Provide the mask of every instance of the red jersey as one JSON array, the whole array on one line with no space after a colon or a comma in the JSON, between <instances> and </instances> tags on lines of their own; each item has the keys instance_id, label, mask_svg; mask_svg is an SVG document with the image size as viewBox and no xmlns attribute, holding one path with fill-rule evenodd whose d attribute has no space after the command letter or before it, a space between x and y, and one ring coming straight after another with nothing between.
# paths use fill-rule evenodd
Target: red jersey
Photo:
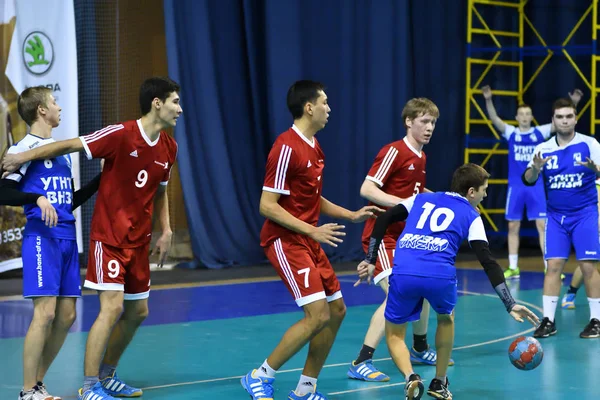
<instances>
[{"instance_id":1,"label":"red jersey","mask_svg":"<svg viewBox=\"0 0 600 400\"><path fill-rule=\"evenodd\" d=\"M174 139L162 131L153 143L142 128L141 120L108 126L91 134L80 137L88 159L104 157L105 161L92 219L90 239L119 248L132 248L142 246L150 241L152 230L152 217L154 198L159 185L167 185L171 169L176 160L177 152L177 145Z\"/></svg>"},{"instance_id":2,"label":"red jersey","mask_svg":"<svg viewBox=\"0 0 600 400\"><path fill-rule=\"evenodd\" d=\"M424 152L420 152L411 146L408 142L406 138L389 144L383 147L378 154L366 178L379 186L381 190L388 194L403 198L408 198L422 192L425 187L426 175L426 156ZM386 236L390 236L397 240L403 229L406 222L402 221L390 225L386 232ZM365 224L362 237L363 244L368 246L369 240L375 224L376 219L368 219Z\"/></svg>"},{"instance_id":3,"label":"red jersey","mask_svg":"<svg viewBox=\"0 0 600 400\"><path fill-rule=\"evenodd\" d=\"M322 185L323 181L322 176L324 165L324 155L318 142L315 137L310 141L295 126L293 126L277 138L269 154L267 162L263 190L281 194L278 203L288 212L295 217L316 227L320 212ZM291 234L296 233L267 218L262 228L260 237L261 241L261 246L266 247L276 239Z\"/></svg>"}]
</instances>

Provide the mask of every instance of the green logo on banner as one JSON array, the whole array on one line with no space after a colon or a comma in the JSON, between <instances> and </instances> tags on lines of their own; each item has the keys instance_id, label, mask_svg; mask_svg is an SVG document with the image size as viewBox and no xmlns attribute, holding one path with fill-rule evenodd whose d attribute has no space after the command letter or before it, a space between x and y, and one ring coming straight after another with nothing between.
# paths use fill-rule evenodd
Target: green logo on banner
<instances>
[{"instance_id":1,"label":"green logo on banner","mask_svg":"<svg viewBox=\"0 0 600 400\"><path fill-rule=\"evenodd\" d=\"M38 31L29 33L23 42L23 59L27 70L36 75L43 75L51 68L54 58L54 52L52 43L47 35Z\"/></svg>"}]
</instances>

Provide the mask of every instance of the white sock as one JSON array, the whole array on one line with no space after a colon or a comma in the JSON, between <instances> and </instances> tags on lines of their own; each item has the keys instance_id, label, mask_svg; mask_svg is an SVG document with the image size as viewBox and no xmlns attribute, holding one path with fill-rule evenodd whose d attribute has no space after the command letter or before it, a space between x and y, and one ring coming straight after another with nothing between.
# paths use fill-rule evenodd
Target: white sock
<instances>
[{"instance_id":1,"label":"white sock","mask_svg":"<svg viewBox=\"0 0 600 400\"><path fill-rule=\"evenodd\" d=\"M547 317L551 320L550 321L554 322L555 318L555 314L558 302L558 296L549 296L543 295L543 317Z\"/></svg>"},{"instance_id":2,"label":"white sock","mask_svg":"<svg viewBox=\"0 0 600 400\"><path fill-rule=\"evenodd\" d=\"M314 393L316 390L317 378L307 377L308 376L301 375L300 379L295 392L299 396L303 396L310 393Z\"/></svg>"},{"instance_id":3,"label":"white sock","mask_svg":"<svg viewBox=\"0 0 600 400\"><path fill-rule=\"evenodd\" d=\"M508 256L509 260L509 268L512 270L516 269L518 266L518 254L514 255L510 255Z\"/></svg>"},{"instance_id":4,"label":"white sock","mask_svg":"<svg viewBox=\"0 0 600 400\"><path fill-rule=\"evenodd\" d=\"M441 376L436 376L436 380L437 379L443 383L441 384L444 384L445 386L446 382L446 376L440 377Z\"/></svg>"},{"instance_id":5,"label":"white sock","mask_svg":"<svg viewBox=\"0 0 600 400\"><path fill-rule=\"evenodd\" d=\"M600 320L600 298L589 298L588 296L588 300L590 309L590 319L594 319L595 318L599 320Z\"/></svg>"},{"instance_id":6,"label":"white sock","mask_svg":"<svg viewBox=\"0 0 600 400\"><path fill-rule=\"evenodd\" d=\"M411 372L405 375L405 381L408 383L410 376L414 374L414 371L411 371Z\"/></svg>"},{"instance_id":7,"label":"white sock","mask_svg":"<svg viewBox=\"0 0 600 400\"><path fill-rule=\"evenodd\" d=\"M274 378L276 373L276 370L272 369L267 362L267 360L266 359L263 363L256 371L255 377L261 377Z\"/></svg>"},{"instance_id":8,"label":"white sock","mask_svg":"<svg viewBox=\"0 0 600 400\"><path fill-rule=\"evenodd\" d=\"M544 260L544 272L546 273L548 266L547 260Z\"/></svg>"}]
</instances>

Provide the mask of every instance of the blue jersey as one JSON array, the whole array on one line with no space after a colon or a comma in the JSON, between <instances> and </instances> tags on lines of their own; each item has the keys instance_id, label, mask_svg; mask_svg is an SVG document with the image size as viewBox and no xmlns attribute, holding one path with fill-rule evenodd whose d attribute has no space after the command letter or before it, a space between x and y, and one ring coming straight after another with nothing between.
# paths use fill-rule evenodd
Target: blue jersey
<instances>
[{"instance_id":1,"label":"blue jersey","mask_svg":"<svg viewBox=\"0 0 600 400\"><path fill-rule=\"evenodd\" d=\"M588 157L600 166L600 145L595 138L578 133L574 137L567 145L560 147L556 137L535 147L535 154L540 153L543 158L550 157L541 172L541 178L545 186L548 212L567 214L573 214L587 207L597 204L597 194L595 186L596 173L585 166L577 165L579 161L585 162ZM534 165L532 160L528 166Z\"/></svg>"},{"instance_id":2,"label":"blue jersey","mask_svg":"<svg viewBox=\"0 0 600 400\"><path fill-rule=\"evenodd\" d=\"M41 218L41 209L35 204L24 205L24 211L27 219L24 234L51 238L66 239L76 239L75 219L72 212L73 193L72 186L71 160L69 154L52 159L31 161L23 165L16 171L5 178L19 182L18 191L41 194L47 198L56 210L58 217L57 226L50 228L45 225ZM28 133L21 141L9 148L8 153L15 154L47 144L55 142L52 138L44 139Z\"/></svg>"},{"instance_id":3,"label":"blue jersey","mask_svg":"<svg viewBox=\"0 0 600 400\"><path fill-rule=\"evenodd\" d=\"M466 239L470 241L477 240L487 240L482 220L475 208L461 195L449 192L443 193L423 193L406 200L401 203L408 209L409 213L404 230L397 242L394 258L394 267L391 274L447 278L456 278L455 259L461 243Z\"/></svg>"},{"instance_id":4,"label":"blue jersey","mask_svg":"<svg viewBox=\"0 0 600 400\"><path fill-rule=\"evenodd\" d=\"M508 184L511 186L525 186L522 182L521 178L533 157L535 147L549 138L551 131L551 124L547 124L532 128L525 132L520 132L517 127L506 124L503 136L508 142L509 155L508 156L509 163ZM539 183L540 187L543 184Z\"/></svg>"}]
</instances>

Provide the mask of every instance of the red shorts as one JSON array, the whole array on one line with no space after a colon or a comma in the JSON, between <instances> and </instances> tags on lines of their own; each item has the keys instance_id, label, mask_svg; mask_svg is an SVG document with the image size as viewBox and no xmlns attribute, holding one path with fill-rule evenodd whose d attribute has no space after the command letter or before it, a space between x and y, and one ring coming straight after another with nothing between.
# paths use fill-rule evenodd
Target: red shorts
<instances>
[{"instance_id":1,"label":"red shorts","mask_svg":"<svg viewBox=\"0 0 600 400\"><path fill-rule=\"evenodd\" d=\"M378 284L381 280L390 276L392 272L396 244L397 240L393 237L385 236L379 247L375 271L374 272L373 283ZM368 250L368 244L363 243L363 249L366 253Z\"/></svg>"},{"instance_id":2,"label":"red shorts","mask_svg":"<svg viewBox=\"0 0 600 400\"><path fill-rule=\"evenodd\" d=\"M323 299L331 302L342 297L340 284L330 263L325 253L318 242L302 235L291 235L284 238L279 238L268 246L264 248L265 254L293 296L298 306L302 307L310 303Z\"/></svg>"},{"instance_id":3,"label":"red shorts","mask_svg":"<svg viewBox=\"0 0 600 400\"><path fill-rule=\"evenodd\" d=\"M149 298L150 284L149 249L150 243L136 248L118 248L95 241L90 241L90 246L85 283L83 287L101 291L109 290L116 291L124 291L124 300L137 300Z\"/></svg>"}]
</instances>

